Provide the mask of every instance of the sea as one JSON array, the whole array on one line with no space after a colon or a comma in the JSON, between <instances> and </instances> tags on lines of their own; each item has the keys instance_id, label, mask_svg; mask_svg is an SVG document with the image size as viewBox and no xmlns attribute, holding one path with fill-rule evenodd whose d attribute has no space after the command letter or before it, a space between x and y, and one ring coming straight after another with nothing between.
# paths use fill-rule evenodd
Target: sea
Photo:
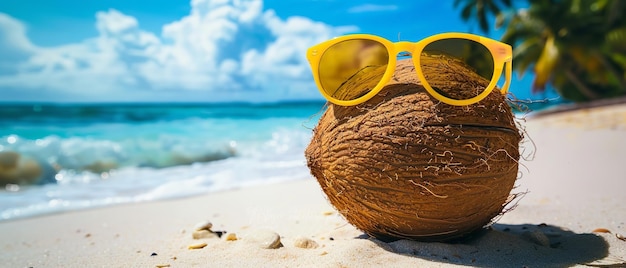
<instances>
[{"instance_id":1,"label":"sea","mask_svg":"<svg viewBox=\"0 0 626 268\"><path fill-rule=\"evenodd\" d=\"M0 103L0 180L2 188L0 192L0 221L4 221L61 212L122 204L179 198L250 186L311 178L303 153L312 136L312 132L325 108L325 103L320 101L259 104L239 103L199 104L44 104Z\"/></svg>"}]
</instances>

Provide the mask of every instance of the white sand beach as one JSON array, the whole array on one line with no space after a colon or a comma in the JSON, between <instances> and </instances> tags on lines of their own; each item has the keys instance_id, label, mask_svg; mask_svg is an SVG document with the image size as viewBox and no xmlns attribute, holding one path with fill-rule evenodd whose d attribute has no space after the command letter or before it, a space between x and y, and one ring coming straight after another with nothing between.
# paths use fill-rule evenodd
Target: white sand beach
<instances>
[{"instance_id":1,"label":"white sand beach","mask_svg":"<svg viewBox=\"0 0 626 268\"><path fill-rule=\"evenodd\" d=\"M529 139L522 146L522 154L527 160L521 161L520 174L514 193L527 192L517 203L517 207L503 216L491 227L462 242L454 243L428 243L403 240L385 243L369 238L346 222L327 201L314 178L299 181L240 189L189 198L118 206L0 222L0 266L5 267L349 267L439 267L460 266L483 267L562 267L591 265L603 267L626 267L626 162L626 105L620 104L531 116L521 122ZM225 238L193 239L194 225L206 220L213 223L211 230L237 234L237 240L227 242ZM264 229L280 234L282 246L276 249L262 249L263 241L254 241ZM296 247L294 242L302 237L316 241L317 247L309 248ZM188 249L190 245L207 243L202 249Z\"/></svg>"}]
</instances>

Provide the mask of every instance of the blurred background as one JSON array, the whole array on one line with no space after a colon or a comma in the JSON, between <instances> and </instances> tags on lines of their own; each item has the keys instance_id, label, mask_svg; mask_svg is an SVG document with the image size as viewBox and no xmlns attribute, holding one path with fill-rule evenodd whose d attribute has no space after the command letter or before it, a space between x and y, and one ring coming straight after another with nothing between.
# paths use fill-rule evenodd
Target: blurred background
<instances>
[{"instance_id":1,"label":"blurred background","mask_svg":"<svg viewBox=\"0 0 626 268\"><path fill-rule=\"evenodd\" d=\"M307 0L299 1L257 0L125 1L24 0L0 2L0 187L0 221L59 211L185 196L263 183L309 178L303 153L325 102L316 88L304 54L308 47L336 36L349 33L368 33L382 36L392 41L417 41L436 33L455 31L484 35L513 45L515 77L510 89L511 97L535 111L558 105L624 97L626 91L626 2L617 0L544 0L366 1Z\"/></svg>"}]
</instances>

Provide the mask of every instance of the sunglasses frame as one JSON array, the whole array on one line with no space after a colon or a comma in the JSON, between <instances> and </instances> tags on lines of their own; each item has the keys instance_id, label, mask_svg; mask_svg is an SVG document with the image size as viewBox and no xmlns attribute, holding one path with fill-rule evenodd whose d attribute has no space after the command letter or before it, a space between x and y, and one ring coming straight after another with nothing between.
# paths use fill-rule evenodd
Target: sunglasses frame
<instances>
[{"instance_id":1,"label":"sunglasses frame","mask_svg":"<svg viewBox=\"0 0 626 268\"><path fill-rule=\"evenodd\" d=\"M338 37L321 43L309 48L306 55L313 73L314 79L321 94L329 101L335 104L343 106L351 106L360 104L370 99L382 90L382 89L390 80L393 76L396 66L398 54L404 52L410 52L412 56L413 62L417 75L426 91L432 96L442 102L452 105L461 106L473 104L487 97L496 86L504 68L505 72L505 82L503 86L500 90L503 95L507 93L510 85L512 70L512 47L499 41L477 35L465 33L450 32L433 35L417 42L400 41L395 43L379 36L367 34L352 34ZM422 50L428 45L436 41L455 38L456 39L467 39L481 44L487 48L490 52L494 61L494 71L490 82L483 92L476 96L469 99L459 100L449 98L440 94L429 85L422 72L420 63ZM357 39L375 41L381 44L386 48L389 55L389 60L387 67L383 76L376 86L366 94L354 100L343 100L337 99L329 95L323 88L320 80L319 73L320 62L325 52L331 47L341 42L351 40L359 40Z\"/></svg>"}]
</instances>

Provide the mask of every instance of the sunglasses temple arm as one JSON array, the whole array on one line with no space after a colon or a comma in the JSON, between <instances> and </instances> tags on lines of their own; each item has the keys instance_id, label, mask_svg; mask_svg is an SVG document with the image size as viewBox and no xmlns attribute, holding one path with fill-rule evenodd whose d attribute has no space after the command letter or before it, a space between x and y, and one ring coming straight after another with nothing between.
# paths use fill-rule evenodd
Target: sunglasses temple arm
<instances>
[{"instance_id":1,"label":"sunglasses temple arm","mask_svg":"<svg viewBox=\"0 0 626 268\"><path fill-rule=\"evenodd\" d=\"M505 83L501 89L501 93L504 95L507 94L511 82L512 70L512 62L510 61L506 62L505 63Z\"/></svg>"}]
</instances>

